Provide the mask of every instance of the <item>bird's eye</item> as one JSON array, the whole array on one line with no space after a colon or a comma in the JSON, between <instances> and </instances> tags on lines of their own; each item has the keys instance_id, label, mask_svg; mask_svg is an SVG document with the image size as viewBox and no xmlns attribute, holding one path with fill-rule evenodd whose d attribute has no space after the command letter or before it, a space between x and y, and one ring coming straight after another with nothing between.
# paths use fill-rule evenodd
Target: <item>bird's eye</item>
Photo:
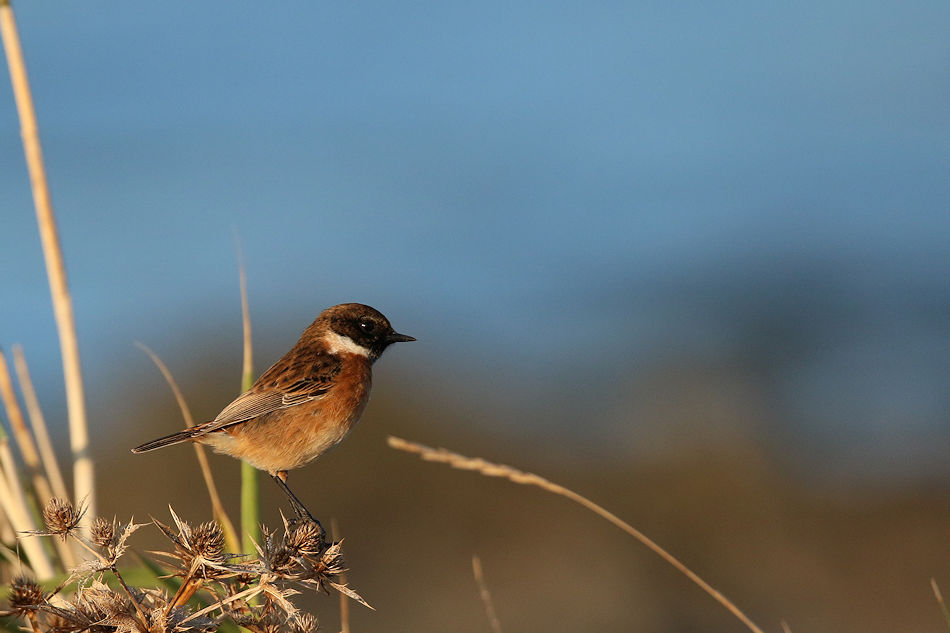
<instances>
[{"instance_id":1,"label":"bird's eye","mask_svg":"<svg viewBox=\"0 0 950 633\"><path fill-rule=\"evenodd\" d=\"M366 333L372 333L375 329L375 324L371 321L367 320L363 320L359 322L360 329Z\"/></svg>"}]
</instances>

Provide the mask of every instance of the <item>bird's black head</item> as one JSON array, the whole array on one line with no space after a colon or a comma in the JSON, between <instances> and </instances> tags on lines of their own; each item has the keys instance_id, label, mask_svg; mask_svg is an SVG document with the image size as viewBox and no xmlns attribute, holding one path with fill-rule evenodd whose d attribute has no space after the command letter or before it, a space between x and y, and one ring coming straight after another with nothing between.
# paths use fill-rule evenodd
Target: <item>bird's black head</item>
<instances>
[{"instance_id":1,"label":"bird's black head","mask_svg":"<svg viewBox=\"0 0 950 633\"><path fill-rule=\"evenodd\" d=\"M348 303L334 306L324 311L317 320L316 325L321 322L329 331L327 340L333 350L367 355L372 360L377 359L390 344L398 342L415 341L413 337L398 333L394 330L385 316L370 306L356 303Z\"/></svg>"}]
</instances>

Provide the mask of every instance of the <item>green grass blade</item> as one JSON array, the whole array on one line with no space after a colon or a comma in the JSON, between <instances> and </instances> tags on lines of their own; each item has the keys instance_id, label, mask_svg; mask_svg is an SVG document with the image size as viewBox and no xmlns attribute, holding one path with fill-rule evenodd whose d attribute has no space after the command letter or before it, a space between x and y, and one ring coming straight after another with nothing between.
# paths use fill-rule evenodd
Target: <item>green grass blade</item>
<instances>
[{"instance_id":1,"label":"green grass blade","mask_svg":"<svg viewBox=\"0 0 950 633\"><path fill-rule=\"evenodd\" d=\"M259 480L257 470L249 464L242 462L241 467L241 521L242 545L244 553L254 555L256 551L253 541L260 542L259 521ZM243 331L243 349L242 392L250 388L254 381L251 327L245 270L242 250L238 241L237 246L238 252Z\"/></svg>"}]
</instances>

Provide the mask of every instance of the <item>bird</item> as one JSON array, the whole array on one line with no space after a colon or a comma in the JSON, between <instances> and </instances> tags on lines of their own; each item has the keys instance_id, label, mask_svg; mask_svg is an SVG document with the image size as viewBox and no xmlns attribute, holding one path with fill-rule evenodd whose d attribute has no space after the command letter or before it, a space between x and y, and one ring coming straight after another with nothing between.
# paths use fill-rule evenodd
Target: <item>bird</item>
<instances>
[{"instance_id":1,"label":"bird","mask_svg":"<svg viewBox=\"0 0 950 633\"><path fill-rule=\"evenodd\" d=\"M289 351L261 375L250 388L227 405L214 419L140 445L131 450L136 454L186 442L196 442L210 447L216 452L240 459L269 474L287 496L298 519L308 519L319 524L287 485L287 473L311 462L341 442L360 418L368 402L372 381L372 365L392 343L416 341L414 337L396 332L383 314L368 305L345 302L323 310Z\"/></svg>"}]
</instances>

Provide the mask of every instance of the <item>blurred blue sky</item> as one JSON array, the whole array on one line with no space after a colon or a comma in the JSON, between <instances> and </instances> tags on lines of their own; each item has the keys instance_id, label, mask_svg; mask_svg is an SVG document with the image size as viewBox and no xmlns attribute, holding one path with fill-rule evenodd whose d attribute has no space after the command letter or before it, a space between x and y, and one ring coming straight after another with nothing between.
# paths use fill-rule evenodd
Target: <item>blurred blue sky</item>
<instances>
[{"instance_id":1,"label":"blurred blue sky","mask_svg":"<svg viewBox=\"0 0 950 633\"><path fill-rule=\"evenodd\" d=\"M148 365L131 341L144 340L161 352L192 343L185 330L239 337L234 231L243 239L257 340L280 354L322 307L351 299L374 304L421 341L396 364L408 375L421 363L446 363L442 371L484 385L526 385L527 393L589 410L600 379L622 400L625 380L674 358L738 365L762 382L790 436L816 439L836 459L855 446L871 447L899 470L944 463L950 401L950 80L950 6L945 2L660 3L656 2L179 3L16 1L76 309L91 411L108 418L109 406L94 395L130 367ZM45 399L62 409L57 340L9 83L0 84L0 344L23 343Z\"/></svg>"}]
</instances>

